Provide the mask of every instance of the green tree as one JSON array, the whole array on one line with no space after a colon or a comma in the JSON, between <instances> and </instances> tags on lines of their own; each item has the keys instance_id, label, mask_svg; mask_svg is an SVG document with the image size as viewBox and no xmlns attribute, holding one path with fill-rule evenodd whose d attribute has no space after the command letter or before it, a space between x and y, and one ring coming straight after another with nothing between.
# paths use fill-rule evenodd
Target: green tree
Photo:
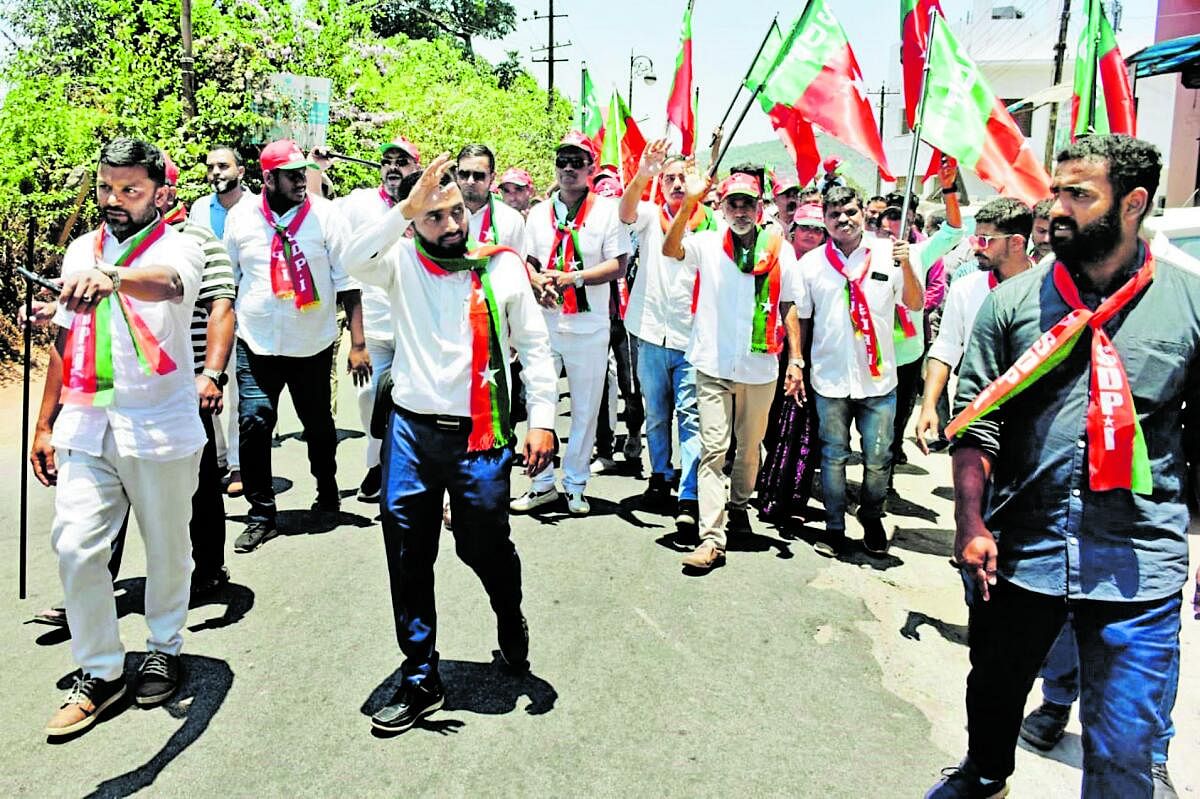
<instances>
[{"instance_id":1,"label":"green tree","mask_svg":"<svg viewBox=\"0 0 1200 799\"><path fill-rule=\"evenodd\" d=\"M432 39L441 36L448 36L458 41L468 55L473 55L472 38L499 39L515 30L517 18L515 6L505 0L384 0L377 6L373 19L374 31L385 37L402 34L410 38Z\"/></svg>"}]
</instances>

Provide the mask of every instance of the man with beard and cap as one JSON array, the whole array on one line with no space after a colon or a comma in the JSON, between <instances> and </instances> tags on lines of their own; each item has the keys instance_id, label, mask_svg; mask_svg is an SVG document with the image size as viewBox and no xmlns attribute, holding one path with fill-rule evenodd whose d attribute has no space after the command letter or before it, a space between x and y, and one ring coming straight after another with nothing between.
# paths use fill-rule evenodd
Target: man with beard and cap
<instances>
[{"instance_id":1,"label":"man with beard and cap","mask_svg":"<svg viewBox=\"0 0 1200 799\"><path fill-rule=\"evenodd\" d=\"M932 798L1002 796L1014 767L1014 753L1028 693L1067 616L1072 620L1078 649L1084 796L1149 797L1168 788L1161 779L1178 672L1181 590L1188 577L1187 461L1195 456L1183 431L1193 426L1200 403L1200 276L1193 261L1138 235L1159 184L1162 160L1153 144L1124 135L1084 136L1058 153L1052 183L1051 236L1055 257L1006 281L984 299L962 361L952 425L956 536L954 553L968 588L971 668L966 687L968 754L926 794Z\"/></svg>"},{"instance_id":2,"label":"man with beard and cap","mask_svg":"<svg viewBox=\"0 0 1200 799\"><path fill-rule=\"evenodd\" d=\"M701 452L697 470L700 544L681 561L686 569L708 571L724 562L728 533L745 534L751 531L748 508L758 474L761 443L766 429L785 338L783 321L786 316L788 353L785 394L804 401L802 346L799 321L791 305L801 299L802 290L792 247L757 223L762 211L761 187L750 175L733 174L720 184L721 210L727 226L724 231L706 231L684 238L690 216L711 186L711 178L700 177L693 168L686 173L685 199L669 228L661 249L664 257L680 262L675 275L676 291L692 292L694 320L686 353L687 361L694 366ZM733 434L737 440L729 483L722 472Z\"/></svg>"},{"instance_id":3,"label":"man with beard and cap","mask_svg":"<svg viewBox=\"0 0 1200 799\"><path fill-rule=\"evenodd\" d=\"M873 233L878 232L883 213L888 207L888 201L881 195L875 195L868 199L863 211L864 215L864 226L867 231Z\"/></svg>"},{"instance_id":4,"label":"man with beard and cap","mask_svg":"<svg viewBox=\"0 0 1200 799\"><path fill-rule=\"evenodd\" d=\"M502 202L498 203L490 190L495 174L495 159L491 149L481 144L470 144L460 149L453 174L470 215L468 236L470 245L489 244L509 247L515 250L523 257L525 253L525 225L522 215Z\"/></svg>"},{"instance_id":5,"label":"man with beard and cap","mask_svg":"<svg viewBox=\"0 0 1200 799\"><path fill-rule=\"evenodd\" d=\"M502 174L498 182L498 187L504 203L511 208L519 212L523 217L527 215L536 194L532 178L527 171L516 167L511 167Z\"/></svg>"},{"instance_id":6,"label":"man with beard and cap","mask_svg":"<svg viewBox=\"0 0 1200 799\"><path fill-rule=\"evenodd\" d=\"M533 289L544 309L556 370L565 370L570 398L570 438L562 458L563 482L570 514L587 515L591 508L584 496L597 429L597 420L604 386L610 337L609 283L625 275L630 245L628 234L618 218L618 200L596 196L590 189L589 180L595 167L595 147L589 138L576 130L566 135L556 150L555 164L558 190L531 212L526 221L526 239ZM514 512L528 512L558 500L554 469L545 469L534 476L529 490L510 504Z\"/></svg>"},{"instance_id":7,"label":"man with beard and cap","mask_svg":"<svg viewBox=\"0 0 1200 799\"><path fill-rule=\"evenodd\" d=\"M797 179L787 174L780 175L772 172L771 179L772 197L775 209L774 219L785 233L790 235L793 225L793 219L800 204L800 187Z\"/></svg>"},{"instance_id":8,"label":"man with beard and cap","mask_svg":"<svg viewBox=\"0 0 1200 799\"><path fill-rule=\"evenodd\" d=\"M366 439L366 473L356 494L359 501L373 503L378 501L381 483L380 440L371 434L371 421L380 377L389 372L394 354L394 346L387 293L377 287L368 285L361 288L362 318L366 349L372 368L369 380L356 388L360 420ZM419 150L402 135L379 146L381 158L379 187L355 189L347 196L333 202L346 219L351 231L357 231L384 216L401 198L401 182L410 174L420 171Z\"/></svg>"},{"instance_id":9,"label":"man with beard and cap","mask_svg":"<svg viewBox=\"0 0 1200 799\"><path fill-rule=\"evenodd\" d=\"M796 306L801 319L812 319L811 370L822 450L821 467L822 493L827 515L825 536L814 546L820 554L833 557L845 552L846 466L850 453L850 423L855 422L862 439L864 474L857 517L864 530L864 547L875 553L886 552L887 538L881 519L890 469L890 449L897 387L893 329L898 303L913 312L923 308L924 292L920 275L908 258L908 243L864 234L861 196L854 190L838 185L824 195L823 212L829 238L824 246L805 254L798 262L804 285L804 299Z\"/></svg>"},{"instance_id":10,"label":"man with beard and cap","mask_svg":"<svg viewBox=\"0 0 1200 799\"><path fill-rule=\"evenodd\" d=\"M401 684L386 705L372 716L372 726L383 733L399 733L442 706L444 691L438 671L437 618L434 592L434 563L437 556L443 493L448 491L455 521L453 528L457 554L479 576L496 614L499 649L504 663L514 671L528 670L529 635L522 607L520 559L510 537L508 504L513 453L508 403L509 351L515 349L522 363L527 395L529 427L523 448L527 474L536 475L552 467L557 386L545 321L532 292L523 259L511 248L487 244L470 247L468 213L459 187L451 179L452 161L443 153L430 164L406 199L374 223L360 229L347 253L348 270L360 280L388 291L396 348L392 402L384 448L383 527L397 640L404 655Z\"/></svg>"},{"instance_id":11,"label":"man with beard and cap","mask_svg":"<svg viewBox=\"0 0 1200 799\"><path fill-rule=\"evenodd\" d=\"M146 551L145 619L151 635L133 687L137 705L152 706L167 700L179 686L181 635L187 613L192 562L188 523L205 436L199 416L189 333L193 307L201 284L204 254L193 239L169 228L156 206L165 202L165 165L162 151L147 142L124 138L108 142L100 152L95 195L104 221L101 227L74 240L65 252L55 325L60 327L51 358L31 455L35 474L44 485L57 484L51 544L57 556L71 631L71 652L79 667L69 694L44 730L52 740L82 732L125 694L123 650L108 563L113 542L130 508L135 513Z\"/></svg>"},{"instance_id":12,"label":"man with beard and cap","mask_svg":"<svg viewBox=\"0 0 1200 799\"><path fill-rule=\"evenodd\" d=\"M648 144L620 207L621 221L628 225L639 241L639 265L626 312L625 327L637 343L637 368L646 414L645 429L652 471L644 498L649 507L670 509L672 486L677 487L676 524L683 531L694 531L698 517L697 488L697 465L700 449L695 369L685 357L693 323L691 290L677 284L676 275L681 268L678 261L662 256L662 243L670 224L685 202L685 159L680 156L668 157L665 138ZM714 216L704 205L697 205L687 222L686 235L717 228ZM639 200L644 191L657 175L663 198L662 205ZM672 465L672 420L676 425L680 451L680 470Z\"/></svg>"},{"instance_id":13,"label":"man with beard and cap","mask_svg":"<svg viewBox=\"0 0 1200 799\"><path fill-rule=\"evenodd\" d=\"M315 513L336 513L340 507L335 460L337 437L330 405L331 386L327 378L338 342L335 307L339 302L346 310L352 340L347 365L357 386L370 380L371 365L364 338L359 290L343 269L343 253L351 232L344 216L327 199L308 195L306 169L314 165L293 141L285 139L267 144L260 157L265 186L259 205L238 205L227 219L224 241L238 281L236 346L241 454L246 497L250 505L247 527L235 541L235 552L249 553L277 535L275 492L272 479L271 449L280 395L286 386L302 426L311 471L316 483Z\"/></svg>"}]
</instances>

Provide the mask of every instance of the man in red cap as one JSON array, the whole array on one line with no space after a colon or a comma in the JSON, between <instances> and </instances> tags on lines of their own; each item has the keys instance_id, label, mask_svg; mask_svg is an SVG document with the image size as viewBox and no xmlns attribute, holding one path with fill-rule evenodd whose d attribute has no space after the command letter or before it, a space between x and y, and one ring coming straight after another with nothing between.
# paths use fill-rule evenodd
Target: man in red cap
<instances>
[{"instance_id":1,"label":"man in red cap","mask_svg":"<svg viewBox=\"0 0 1200 799\"><path fill-rule=\"evenodd\" d=\"M797 260L808 252L824 244L827 235L821 205L812 203L799 205L793 215L793 220L790 232L790 238Z\"/></svg>"},{"instance_id":2,"label":"man in red cap","mask_svg":"<svg viewBox=\"0 0 1200 799\"><path fill-rule=\"evenodd\" d=\"M534 185L531 177L526 170L515 167L511 167L502 174L498 182L498 186L504 203L524 216L528 214L535 192Z\"/></svg>"},{"instance_id":3,"label":"man in red cap","mask_svg":"<svg viewBox=\"0 0 1200 799\"><path fill-rule=\"evenodd\" d=\"M663 256L683 263L676 274L676 286L693 292L694 323L685 357L695 368L701 452L698 471L700 545L682 561L685 568L707 571L725 560L726 522L732 533L750 533L748 507L760 466L760 448L767 426L785 338L783 319L788 318L786 337L790 356L786 372L785 393L803 402L802 345L798 319L789 310L802 296L792 247L756 222L762 212L760 183L746 174L732 175L720 184L721 212L728 227L723 231L704 231L685 238L688 219L712 184L692 169L687 173L685 201L672 221L661 249ZM736 437L736 451L728 487L723 472L732 432Z\"/></svg>"},{"instance_id":4,"label":"man in red cap","mask_svg":"<svg viewBox=\"0 0 1200 799\"><path fill-rule=\"evenodd\" d=\"M772 172L771 181L775 211L775 219L785 233L791 230L795 213L800 204L800 186L798 181L794 176Z\"/></svg>"},{"instance_id":5,"label":"man in red cap","mask_svg":"<svg viewBox=\"0 0 1200 799\"><path fill-rule=\"evenodd\" d=\"M250 552L277 535L275 496L272 482L271 449L280 395L286 386L301 422L317 494L312 510L334 514L340 508L335 459L337 440L330 404L329 373L338 342L334 302L342 302L349 320L351 343L348 366L357 386L369 380L372 369L365 345L359 290L343 269L343 252L351 231L344 217L324 198L307 195L306 170L314 165L294 142L286 139L269 143L260 156L264 179L261 203L254 207L237 205L227 220L224 242L239 280L236 307L241 461L246 497L250 504L249 524L235 542L235 551Z\"/></svg>"},{"instance_id":6,"label":"man in red cap","mask_svg":"<svg viewBox=\"0 0 1200 799\"><path fill-rule=\"evenodd\" d=\"M822 195L835 186L846 186L844 179L837 172L842 163L842 159L836 156L830 156L825 159L822 164L824 170L824 174L818 185Z\"/></svg>"},{"instance_id":7,"label":"man in red cap","mask_svg":"<svg viewBox=\"0 0 1200 799\"><path fill-rule=\"evenodd\" d=\"M376 286L364 285L361 290L363 329L367 353L372 367L369 380L356 388L361 425L367 440L365 458L367 471L358 489L357 500L370 503L378 502L381 483L381 440L371 434L371 421L379 378L390 370L394 352L389 305L386 292ZM419 149L404 137L399 135L381 145L380 183L377 187L356 189L346 196L335 200L335 205L345 217L352 231L357 231L383 217L389 209L402 199L401 184L404 178L421 170Z\"/></svg>"},{"instance_id":8,"label":"man in red cap","mask_svg":"<svg viewBox=\"0 0 1200 799\"><path fill-rule=\"evenodd\" d=\"M557 149L555 162L558 190L529 214L526 224L527 260L532 269L531 280L536 295L543 306L556 367L565 369L571 398L569 442L562 458L563 478L569 512L579 516L591 512L584 493L588 479L610 343L609 283L625 274L630 245L628 235L618 216L618 200L595 196L588 183L595 168L596 149L589 138L576 130L566 135ZM528 512L558 500L553 468L536 474L528 491L510 504L514 512Z\"/></svg>"}]
</instances>

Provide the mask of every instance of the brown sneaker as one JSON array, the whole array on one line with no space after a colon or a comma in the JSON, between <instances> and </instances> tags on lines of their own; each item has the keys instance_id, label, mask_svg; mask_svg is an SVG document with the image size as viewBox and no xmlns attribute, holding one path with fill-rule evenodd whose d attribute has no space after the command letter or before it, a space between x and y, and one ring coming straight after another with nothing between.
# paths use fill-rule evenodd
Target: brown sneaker
<instances>
[{"instance_id":1,"label":"brown sneaker","mask_svg":"<svg viewBox=\"0 0 1200 799\"><path fill-rule=\"evenodd\" d=\"M226 492L227 496L234 498L242 496L244 492L244 486L240 471L234 471L229 473L229 480L226 487Z\"/></svg>"},{"instance_id":2,"label":"brown sneaker","mask_svg":"<svg viewBox=\"0 0 1200 799\"><path fill-rule=\"evenodd\" d=\"M683 566L701 570L708 570L724 562L725 553L710 541L704 541L694 551L682 559Z\"/></svg>"},{"instance_id":3,"label":"brown sneaker","mask_svg":"<svg viewBox=\"0 0 1200 799\"><path fill-rule=\"evenodd\" d=\"M71 735L83 731L92 725L106 709L123 697L127 688L123 678L107 681L85 675L77 675L73 686L58 710L46 725L45 732L48 737L58 737Z\"/></svg>"}]
</instances>

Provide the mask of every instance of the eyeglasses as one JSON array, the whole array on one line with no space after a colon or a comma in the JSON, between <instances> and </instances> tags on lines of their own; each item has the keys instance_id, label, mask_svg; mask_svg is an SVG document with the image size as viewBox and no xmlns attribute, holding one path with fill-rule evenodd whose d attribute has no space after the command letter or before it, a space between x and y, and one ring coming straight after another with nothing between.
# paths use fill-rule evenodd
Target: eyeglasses
<instances>
[{"instance_id":1,"label":"eyeglasses","mask_svg":"<svg viewBox=\"0 0 1200 799\"><path fill-rule=\"evenodd\" d=\"M385 167L397 166L402 167L407 166L413 163L411 159L405 156L401 156L393 159L383 159L381 165Z\"/></svg>"},{"instance_id":2,"label":"eyeglasses","mask_svg":"<svg viewBox=\"0 0 1200 799\"><path fill-rule=\"evenodd\" d=\"M976 249L986 249L993 241L1008 238L1017 234L1003 234L981 235L977 234L969 237L969 242L972 247Z\"/></svg>"},{"instance_id":3,"label":"eyeglasses","mask_svg":"<svg viewBox=\"0 0 1200 799\"><path fill-rule=\"evenodd\" d=\"M581 155L574 156L566 155L558 155L555 160L556 167L560 169L570 168L578 170L582 169L590 163L590 160Z\"/></svg>"},{"instance_id":4,"label":"eyeglasses","mask_svg":"<svg viewBox=\"0 0 1200 799\"><path fill-rule=\"evenodd\" d=\"M457 178L462 181L485 182L489 177L489 173L484 171L475 171L458 169L456 172Z\"/></svg>"}]
</instances>

